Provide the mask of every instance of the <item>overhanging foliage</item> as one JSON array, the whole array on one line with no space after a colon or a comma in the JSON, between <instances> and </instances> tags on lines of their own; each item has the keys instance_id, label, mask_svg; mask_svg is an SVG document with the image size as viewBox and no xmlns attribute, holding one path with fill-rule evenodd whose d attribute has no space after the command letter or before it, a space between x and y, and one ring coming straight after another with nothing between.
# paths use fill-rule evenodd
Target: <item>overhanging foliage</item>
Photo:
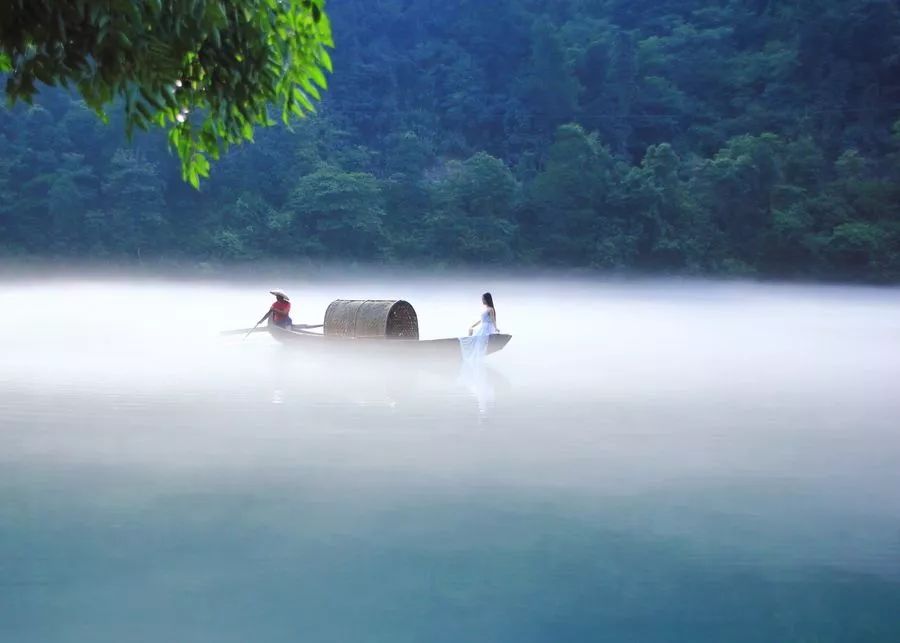
<instances>
[{"instance_id":1,"label":"overhanging foliage","mask_svg":"<svg viewBox=\"0 0 900 643\"><path fill-rule=\"evenodd\" d=\"M269 110L276 109L282 121L314 111L314 102L326 86L325 71L332 71L328 49L333 43L324 0L151 0L139 3L132 0L3 0L0 4L0 71L9 72L5 90L9 101L32 101L39 83L76 88L91 108L106 120L105 110L118 96L124 99L127 131L157 127L167 129L170 146L181 158L183 177L196 187L209 173L209 158L216 159L231 144L253 139L254 127L274 123Z\"/></svg>"}]
</instances>

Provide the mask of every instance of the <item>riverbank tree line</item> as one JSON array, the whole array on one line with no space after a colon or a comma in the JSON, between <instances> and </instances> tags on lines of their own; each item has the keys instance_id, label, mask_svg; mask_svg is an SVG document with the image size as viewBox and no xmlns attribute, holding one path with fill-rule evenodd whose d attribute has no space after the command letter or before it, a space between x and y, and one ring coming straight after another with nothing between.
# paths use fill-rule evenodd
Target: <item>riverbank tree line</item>
<instances>
[{"instance_id":1,"label":"riverbank tree line","mask_svg":"<svg viewBox=\"0 0 900 643\"><path fill-rule=\"evenodd\" d=\"M163 258L231 262L305 259L363 263L520 266L892 282L900 279L900 15L896 2L876 0L725 1L511 0L440 2L435 0L345 0L328 5L335 38L334 73L315 117L258 131L254 143L234 148L212 167L211 177L197 191L182 181L181 168L158 132L126 140L120 109L106 126L80 101L62 89L42 90L32 105L17 105L0 113L0 255L147 261Z\"/></svg>"}]
</instances>

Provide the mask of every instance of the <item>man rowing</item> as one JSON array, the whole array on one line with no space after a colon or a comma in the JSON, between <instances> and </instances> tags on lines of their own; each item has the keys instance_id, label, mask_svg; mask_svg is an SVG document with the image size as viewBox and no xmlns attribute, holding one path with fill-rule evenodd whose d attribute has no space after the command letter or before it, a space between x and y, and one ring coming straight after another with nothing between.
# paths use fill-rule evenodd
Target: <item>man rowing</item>
<instances>
[{"instance_id":1,"label":"man rowing","mask_svg":"<svg viewBox=\"0 0 900 643\"><path fill-rule=\"evenodd\" d=\"M276 301L272 303L267 313L257 322L257 326L268 318L271 324L284 328L290 329L292 326L292 321L289 315L291 308L290 300L284 292L279 290L274 290L269 292L276 297Z\"/></svg>"}]
</instances>

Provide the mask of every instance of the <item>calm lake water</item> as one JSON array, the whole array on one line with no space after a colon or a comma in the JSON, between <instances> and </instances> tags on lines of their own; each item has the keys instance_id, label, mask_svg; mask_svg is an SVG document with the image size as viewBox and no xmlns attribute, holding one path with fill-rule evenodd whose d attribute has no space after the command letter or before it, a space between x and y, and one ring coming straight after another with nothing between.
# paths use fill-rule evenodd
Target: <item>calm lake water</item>
<instances>
[{"instance_id":1,"label":"calm lake water","mask_svg":"<svg viewBox=\"0 0 900 643\"><path fill-rule=\"evenodd\" d=\"M900 290L772 286L691 282L441 281L373 279L364 281L223 283L105 280L5 281L0 286L0 642L18 643L459 642L900 642ZM292 294L295 322L319 323L327 303L334 298L406 298L418 309L422 337L460 336L480 312L479 295L486 286L494 292L500 329L514 338L480 373L390 359L313 356L278 345L266 335L222 338L218 331L251 326L265 310L274 285Z\"/></svg>"}]
</instances>

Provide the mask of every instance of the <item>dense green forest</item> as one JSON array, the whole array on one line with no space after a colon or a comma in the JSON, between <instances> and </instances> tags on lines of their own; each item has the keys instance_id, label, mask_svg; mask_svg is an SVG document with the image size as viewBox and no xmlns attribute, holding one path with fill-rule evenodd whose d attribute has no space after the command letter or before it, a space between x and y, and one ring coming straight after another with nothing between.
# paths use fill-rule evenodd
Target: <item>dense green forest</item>
<instances>
[{"instance_id":1,"label":"dense green forest","mask_svg":"<svg viewBox=\"0 0 900 643\"><path fill-rule=\"evenodd\" d=\"M118 109L106 126L68 92L44 89L32 106L18 105L0 113L0 256L135 260L248 261L265 258L390 263L477 264L874 281L900 281L900 8L895 0L541 0L338 0L328 4L335 37L334 72L317 115L286 127L259 130L254 143L234 148L212 168L212 176L196 191L182 181L179 163L167 150L164 134L145 134L128 143Z\"/></svg>"}]
</instances>

